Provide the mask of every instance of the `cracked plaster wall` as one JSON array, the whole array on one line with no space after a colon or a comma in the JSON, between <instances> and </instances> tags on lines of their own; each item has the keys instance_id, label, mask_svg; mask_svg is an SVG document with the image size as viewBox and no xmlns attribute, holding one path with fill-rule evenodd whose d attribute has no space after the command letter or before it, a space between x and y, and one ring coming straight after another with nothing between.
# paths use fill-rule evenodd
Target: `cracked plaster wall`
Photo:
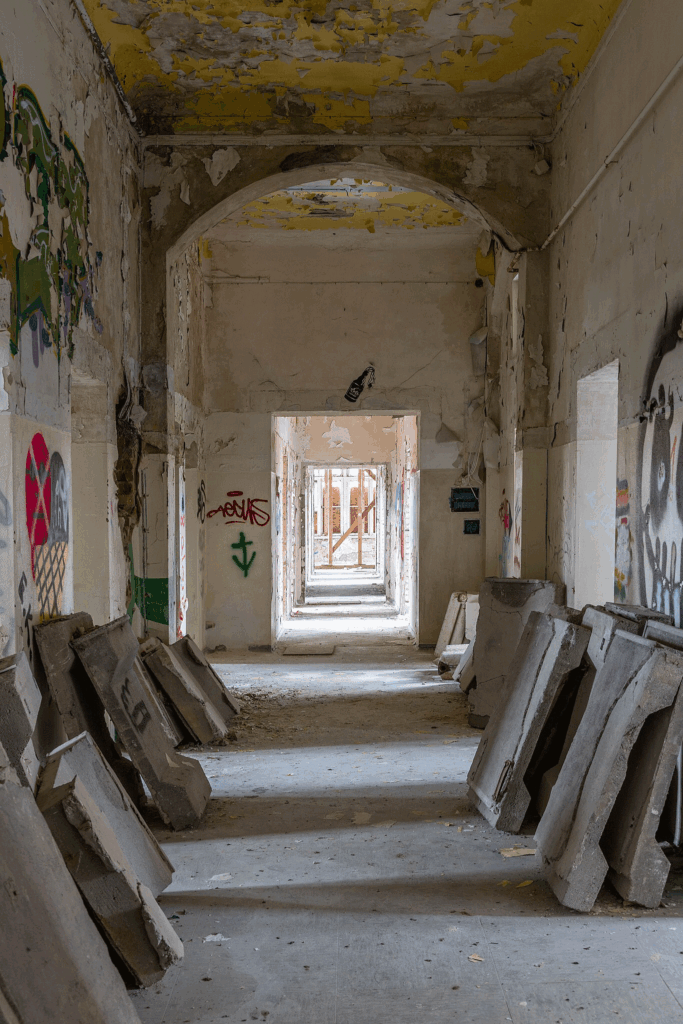
<instances>
[{"instance_id":1,"label":"cracked plaster wall","mask_svg":"<svg viewBox=\"0 0 683 1024\"><path fill-rule=\"evenodd\" d=\"M548 350L550 448L548 510L548 569L550 577L566 583L569 604L575 590L576 504L577 380L618 358L619 364L617 503L614 522L616 546L615 599L652 604L655 585L651 560L661 560L666 545L670 560L659 576L659 604L680 582L683 527L678 510L683 482L676 469L683 373L677 334L683 312L683 261L679 242L683 231L682 139L680 129L683 77L678 76L549 247L550 332ZM678 5L670 0L633 0L577 101L553 147L552 222L559 221L642 110L683 53L683 26ZM641 422L642 406L654 397L657 406L662 382L663 407ZM657 460L650 460L655 432Z\"/></svg>"},{"instance_id":2,"label":"cracked plaster wall","mask_svg":"<svg viewBox=\"0 0 683 1024\"><path fill-rule=\"evenodd\" d=\"M4 387L0 388L0 488L2 511L0 546L0 654L22 647L33 657L32 628L42 617L73 609L75 504L84 499L79 486L79 469L72 461L71 368L102 386L105 396L93 442L111 455L116 451L115 406L126 370L133 381L139 365L139 279L140 155L127 118L73 7L50 0L27 0L4 9L0 37L4 112L0 134L0 214L0 359ZM120 535L106 582L117 615L125 609L126 565ZM103 500L94 512L103 544L108 545L112 519L118 520L115 501ZM44 537L34 514L46 505L49 527ZM75 443L84 443L83 421L73 421Z\"/></svg>"}]
</instances>

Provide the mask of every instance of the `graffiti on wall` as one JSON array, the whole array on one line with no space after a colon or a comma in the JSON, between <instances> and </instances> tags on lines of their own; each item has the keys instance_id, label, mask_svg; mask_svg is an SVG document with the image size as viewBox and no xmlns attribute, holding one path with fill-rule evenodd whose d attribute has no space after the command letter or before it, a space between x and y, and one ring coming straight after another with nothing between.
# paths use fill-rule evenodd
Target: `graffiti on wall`
<instances>
[{"instance_id":1,"label":"graffiti on wall","mask_svg":"<svg viewBox=\"0 0 683 1024\"><path fill-rule=\"evenodd\" d=\"M629 484L627 480L618 480L616 493L615 540L615 570L614 593L616 601L626 602L631 579L633 551L633 538L631 530L630 517Z\"/></svg>"},{"instance_id":2,"label":"graffiti on wall","mask_svg":"<svg viewBox=\"0 0 683 1024\"><path fill-rule=\"evenodd\" d=\"M681 591L683 584L683 406L678 395L683 377L683 309L679 309L677 316L666 320L660 335L660 341L649 368L644 395L639 456L637 529L641 604L673 615L676 627L681 625Z\"/></svg>"},{"instance_id":3,"label":"graffiti on wall","mask_svg":"<svg viewBox=\"0 0 683 1024\"><path fill-rule=\"evenodd\" d=\"M247 523L257 526L266 526L270 521L270 516L260 505L268 504L268 499L243 499L243 491L231 491L226 493L228 501L207 513L207 519L221 513L226 525L241 523Z\"/></svg>"},{"instance_id":4,"label":"graffiti on wall","mask_svg":"<svg viewBox=\"0 0 683 1024\"><path fill-rule=\"evenodd\" d=\"M14 246L0 193L0 275L11 282L11 352L16 355L21 341L30 344L33 364L37 369L49 349L59 358L63 348L71 358L73 351L73 333L84 311L91 319L99 334L103 329L93 308L94 270L89 256L88 235L89 204L88 183L82 159L67 134L56 142L34 94L25 86L14 88L11 110L6 101L6 80L0 64L1 111L0 118L0 161L12 158L23 176L25 192L36 219L26 252L21 252ZM95 264L102 258L98 252Z\"/></svg>"},{"instance_id":5,"label":"graffiti on wall","mask_svg":"<svg viewBox=\"0 0 683 1024\"><path fill-rule=\"evenodd\" d=\"M501 553L499 557L500 565L500 573L501 577L506 578L509 574L509 565L511 550L512 520L512 510L504 488L502 495L502 499L499 509L499 517L502 527L502 540Z\"/></svg>"},{"instance_id":6,"label":"graffiti on wall","mask_svg":"<svg viewBox=\"0 0 683 1024\"><path fill-rule=\"evenodd\" d=\"M42 434L36 432L29 445L26 460L25 483L26 521L30 548L32 577L35 583L38 605L37 609L40 619L55 617L61 613L69 540L69 483L61 455L56 451L50 454Z\"/></svg>"},{"instance_id":7,"label":"graffiti on wall","mask_svg":"<svg viewBox=\"0 0 683 1024\"><path fill-rule=\"evenodd\" d=\"M251 553L251 557L247 560L247 548L253 544L253 541L247 541L243 532L240 532L239 541L230 545L232 549L240 549L242 554L241 560L237 555L233 555L232 560L243 573L244 577L246 578L256 556L256 551Z\"/></svg>"},{"instance_id":8,"label":"graffiti on wall","mask_svg":"<svg viewBox=\"0 0 683 1024\"><path fill-rule=\"evenodd\" d=\"M204 479L203 481L202 479L198 487L197 498L197 517L203 525L205 521L206 517L206 492Z\"/></svg>"}]
</instances>

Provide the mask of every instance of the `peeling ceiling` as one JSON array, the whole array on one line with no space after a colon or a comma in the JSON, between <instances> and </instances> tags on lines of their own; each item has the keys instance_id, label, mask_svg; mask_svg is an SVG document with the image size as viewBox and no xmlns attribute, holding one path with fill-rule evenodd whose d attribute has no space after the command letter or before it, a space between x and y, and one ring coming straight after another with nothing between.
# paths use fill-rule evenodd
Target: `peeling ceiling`
<instances>
[{"instance_id":1,"label":"peeling ceiling","mask_svg":"<svg viewBox=\"0 0 683 1024\"><path fill-rule=\"evenodd\" d=\"M539 133L539 124L553 115L561 95L583 71L622 0L355 0L251 0L247 8L240 0L82 0L110 58L143 132L150 134L229 132L253 135L342 133L375 134Z\"/></svg>"}]
</instances>

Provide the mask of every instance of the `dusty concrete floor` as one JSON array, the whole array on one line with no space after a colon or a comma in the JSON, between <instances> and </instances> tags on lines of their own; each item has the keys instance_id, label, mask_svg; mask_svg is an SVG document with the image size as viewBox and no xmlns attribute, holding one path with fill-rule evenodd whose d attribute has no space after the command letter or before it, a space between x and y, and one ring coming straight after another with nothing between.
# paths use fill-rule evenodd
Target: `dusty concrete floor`
<instances>
[{"instance_id":1,"label":"dusty concrete floor","mask_svg":"<svg viewBox=\"0 0 683 1024\"><path fill-rule=\"evenodd\" d=\"M544 882L535 856L503 858L500 848L534 845L532 835L511 837L493 830L467 806L465 778L480 734L466 725L466 701L453 684L442 684L426 652L394 648L387 650L342 648L332 657L291 658L273 654L224 654L217 667L243 700L243 719L229 747L198 753L212 782L213 798L202 828L175 834L156 829L176 869L173 885L159 900L185 943L185 960L156 987L133 995L143 1024L409 1024L469 1021L484 1024L613 1024L683 1024L683 872L671 873L662 909L642 912L604 889L592 914L582 915L561 908Z\"/></svg>"}]
</instances>

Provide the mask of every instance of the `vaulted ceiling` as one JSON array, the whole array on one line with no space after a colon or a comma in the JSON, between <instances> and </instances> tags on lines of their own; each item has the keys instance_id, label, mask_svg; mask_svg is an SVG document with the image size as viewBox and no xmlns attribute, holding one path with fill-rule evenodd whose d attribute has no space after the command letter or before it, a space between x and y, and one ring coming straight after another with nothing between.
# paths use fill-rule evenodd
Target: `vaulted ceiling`
<instances>
[{"instance_id":1,"label":"vaulted ceiling","mask_svg":"<svg viewBox=\"0 0 683 1024\"><path fill-rule=\"evenodd\" d=\"M621 0L298 0L83 0L144 133L232 132L252 135L329 133L451 135L459 133L543 134L562 95L584 70Z\"/></svg>"}]
</instances>

